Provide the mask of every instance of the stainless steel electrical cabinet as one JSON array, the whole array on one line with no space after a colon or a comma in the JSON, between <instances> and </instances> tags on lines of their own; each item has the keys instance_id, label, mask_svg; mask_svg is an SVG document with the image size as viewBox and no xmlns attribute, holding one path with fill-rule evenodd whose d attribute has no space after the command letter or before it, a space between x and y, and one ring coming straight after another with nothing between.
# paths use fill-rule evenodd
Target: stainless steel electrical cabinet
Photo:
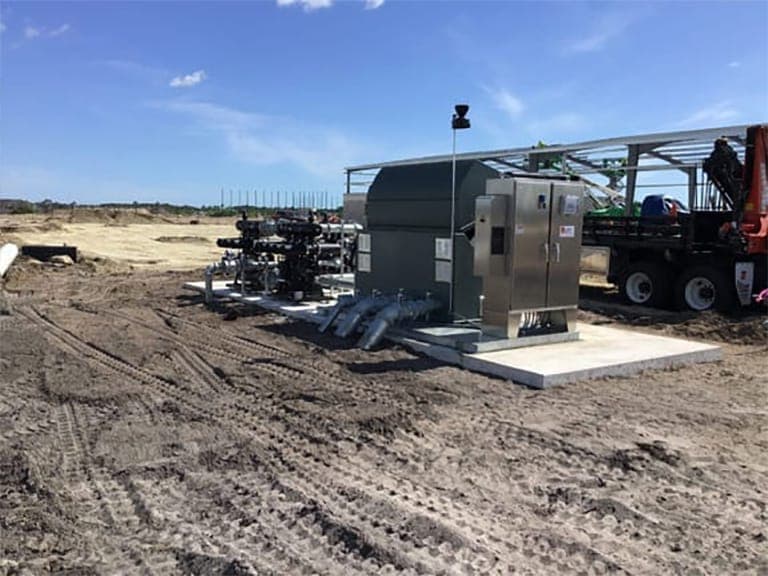
<instances>
[{"instance_id":1,"label":"stainless steel electrical cabinet","mask_svg":"<svg viewBox=\"0 0 768 576\"><path fill-rule=\"evenodd\" d=\"M581 210L584 187L580 182L515 177L487 180L485 195L475 199L474 273L483 278L482 319L484 332L508 338L543 333L573 330L578 297L582 218Z\"/></svg>"}]
</instances>

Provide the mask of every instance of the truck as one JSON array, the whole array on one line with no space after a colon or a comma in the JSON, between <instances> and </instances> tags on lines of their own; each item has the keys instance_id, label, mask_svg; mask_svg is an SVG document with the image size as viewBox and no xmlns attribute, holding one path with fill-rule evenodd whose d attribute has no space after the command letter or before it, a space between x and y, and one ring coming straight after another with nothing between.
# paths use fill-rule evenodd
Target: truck
<instances>
[{"instance_id":1,"label":"truck","mask_svg":"<svg viewBox=\"0 0 768 576\"><path fill-rule=\"evenodd\" d=\"M702 166L707 182L707 193L695 196L692 206L686 206L674 199L657 194L646 196L637 215L635 207L620 215L610 210L595 211L584 216L583 245L610 249L607 280L618 286L622 295L629 303L661 308L669 307L698 311L714 309L732 312L753 304L753 296L768 286L768 124L748 126L743 144L743 158L739 158L727 138L718 138Z\"/></svg>"}]
</instances>

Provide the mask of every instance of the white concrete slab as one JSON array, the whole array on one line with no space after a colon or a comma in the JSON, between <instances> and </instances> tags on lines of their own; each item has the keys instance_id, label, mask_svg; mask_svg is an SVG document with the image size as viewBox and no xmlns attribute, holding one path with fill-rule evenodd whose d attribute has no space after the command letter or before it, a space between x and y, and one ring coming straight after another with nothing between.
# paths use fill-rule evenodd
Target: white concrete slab
<instances>
[{"instance_id":1,"label":"white concrete slab","mask_svg":"<svg viewBox=\"0 0 768 576\"><path fill-rule=\"evenodd\" d=\"M414 350L446 362L459 365L469 370L500 377L536 388L543 388L598 377L631 375L646 369L658 369L719 360L723 354L718 346L615 328L585 324L577 324L580 340L524 348L472 354L464 353L451 348L400 337L399 342Z\"/></svg>"},{"instance_id":2,"label":"white concrete slab","mask_svg":"<svg viewBox=\"0 0 768 576\"><path fill-rule=\"evenodd\" d=\"M722 357L719 346L610 327L578 323L576 329L579 334L579 340L489 352L465 353L454 348L414 338L415 331L399 331L388 335L389 339L402 344L415 351L470 370L503 378L535 388L543 388L597 377L630 375L648 369L657 369L696 363L716 361ZM255 305L307 321L318 323L324 319L324 309L334 305L335 301L291 303L259 295L244 296L228 288L225 282L218 281L213 283L214 295ZM190 282L183 286L189 289L204 293L204 282Z\"/></svg>"},{"instance_id":3,"label":"white concrete slab","mask_svg":"<svg viewBox=\"0 0 768 576\"><path fill-rule=\"evenodd\" d=\"M576 340L580 337L578 331L526 336L512 339L483 335L479 328L463 326L437 326L427 325L421 326L400 328L394 327L390 329L391 335L413 339L451 348L455 348L468 353L488 352Z\"/></svg>"},{"instance_id":4,"label":"white concrete slab","mask_svg":"<svg viewBox=\"0 0 768 576\"><path fill-rule=\"evenodd\" d=\"M215 298L227 299L257 306L289 316L312 322L319 323L323 318L322 310L336 305L336 300L330 298L326 300L314 301L304 301L295 303L279 299L269 295L249 294L244 295L229 287L230 281L213 281L212 286ZM183 288L202 293L205 293L205 281L184 283Z\"/></svg>"}]
</instances>

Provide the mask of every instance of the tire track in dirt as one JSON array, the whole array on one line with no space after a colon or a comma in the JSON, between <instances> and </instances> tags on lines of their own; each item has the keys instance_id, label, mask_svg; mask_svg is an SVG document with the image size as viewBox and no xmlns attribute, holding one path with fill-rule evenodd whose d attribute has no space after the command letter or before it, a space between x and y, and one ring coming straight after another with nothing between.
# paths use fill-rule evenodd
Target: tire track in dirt
<instances>
[{"instance_id":1,"label":"tire track in dirt","mask_svg":"<svg viewBox=\"0 0 768 576\"><path fill-rule=\"evenodd\" d=\"M187 401L187 396L179 383L154 374L144 369L105 351L91 343L83 340L54 322L33 308L18 311L34 324L38 326L46 337L50 339L64 351L88 362L97 369L105 370L110 374L125 378L140 385L148 387L150 391L165 399L171 399L200 416L207 418L211 417L211 412L201 406L194 405Z\"/></svg>"},{"instance_id":2,"label":"tire track in dirt","mask_svg":"<svg viewBox=\"0 0 768 576\"><path fill-rule=\"evenodd\" d=\"M500 548L487 556L496 558L500 554L508 554L509 550L515 548L524 550L527 561L530 563L530 558L537 555L532 549L538 546L542 564L540 568L544 569L550 563L553 556L557 557L556 550L566 550L570 552L559 556L566 556L581 555L588 564L598 561L612 570L620 570L619 566L596 550L547 535L547 526L541 526L541 532L538 536L530 535L527 539L523 539L514 545L508 545L506 550ZM399 494L403 498L399 505L406 504L405 509L410 509L410 513L422 513L419 509L414 510L413 506L408 506L407 502L409 498L408 493L418 489L410 482L406 492L399 493L395 490L389 489L384 496L386 500L379 499L371 505L371 517L376 517L386 505L384 502L390 501ZM366 480L362 474L355 477L353 472L353 476L357 483L359 492L356 497L371 499L369 492L372 479ZM341 495L349 496L345 478L352 462L346 462L343 469L337 469L339 475L337 479ZM455 511L436 516L420 516L427 519L426 523L434 528L435 522L442 522L446 518L451 518ZM296 461L302 461L306 464L308 458L317 461L317 456L310 451L306 451L302 454L293 453ZM282 447L292 449L294 445L307 442L307 435L302 433L301 437L294 435L294 440ZM361 528L365 534L376 533L375 526L369 525ZM352 516L344 520L354 526L356 521L364 520L362 516L356 518ZM290 414L286 414L284 410L281 410L281 420L288 421L294 420ZM321 477L328 475L328 469L316 469L316 473ZM476 524L472 527L474 533L484 534L483 529ZM504 541L499 536L492 535L487 538L488 541ZM442 532L449 534L456 530L443 525ZM321 492L315 495L319 498L327 498L329 494ZM303 380L309 374L299 373L298 377ZM285 436L286 432L276 432L274 439L279 437L279 433ZM267 346L269 353L274 353L274 347ZM282 409L284 407L271 403L273 408ZM269 426L269 423L262 423L258 427ZM245 343L245 347L251 347L252 342ZM306 481L311 482L312 477L305 477ZM243 342L237 342L237 346L244 346ZM298 489L306 489L308 485L303 485ZM430 507L434 512L435 508L434 502ZM388 451L384 445L378 448ZM426 559L415 560L419 566L418 562L422 562ZM391 454L395 458L399 458L398 454ZM562 569L567 569L568 565L563 565ZM333 458L338 458L338 454L334 454ZM437 554L432 554L432 558L439 554L439 550ZM407 532L401 529L400 534ZM183 319L182 322L192 324ZM295 476L297 470L292 470ZM461 539L454 536L454 540ZM465 510L464 517L468 515ZM338 375L333 378L338 380ZM428 556L426 560L432 560ZM157 315L163 317L162 313ZM475 550L475 555L479 552ZM367 493L365 488L369 489ZM263 404L260 408L264 408Z\"/></svg>"},{"instance_id":3,"label":"tire track in dirt","mask_svg":"<svg viewBox=\"0 0 768 576\"><path fill-rule=\"evenodd\" d=\"M359 379L347 373L347 378L330 368L323 367L322 359L309 360L275 346L259 343L254 340L229 334L220 339L219 330L155 309L155 313L163 322L163 327L158 326L123 311L111 310L107 313L136 324L160 337L173 342L182 350L186 350L187 364L191 360L208 383L217 382L228 387L229 392L238 395L245 400L256 401L262 406L269 406L277 410L286 418L290 417L289 409L286 405L266 400L265 396L273 396L276 387L265 388L256 386L261 395L254 394L254 383L250 382L246 385L231 382L218 367L207 362L197 350L208 356L236 362L242 369L265 375L272 379L289 384L286 388L293 388L297 384L304 384L307 390L317 389L319 381L332 389L334 394L344 397L352 397L376 403L386 402L391 407L402 403L393 390L374 382L360 384ZM332 427L326 426L319 430L319 436L329 436L334 440L348 439ZM375 442L375 435L363 434L366 441ZM187 326L190 330L180 333L176 324ZM230 343L230 347L222 346L221 341ZM200 361L207 364L206 368L200 368ZM391 417L404 416L399 411ZM210 338L205 338L200 332L208 334ZM306 394L300 393L297 398L302 398ZM254 359L252 352L260 355ZM411 415L407 412L403 414L407 418ZM211 380L211 373L217 377ZM178 360L174 366L180 367Z\"/></svg>"},{"instance_id":4,"label":"tire track in dirt","mask_svg":"<svg viewBox=\"0 0 768 576\"><path fill-rule=\"evenodd\" d=\"M587 491L572 486L552 488L545 483L541 487L529 481L528 477L540 475L542 461L550 465L550 459L538 453L536 461L529 463L530 473L526 470L525 461L515 457L516 450L507 451L506 446L498 448L500 463L491 467L485 462L464 461L463 466L477 470L472 479L478 495L466 494L466 486L454 479L454 471L433 464L422 474L446 493L462 492L467 500L465 505L481 515L484 510L489 516L504 516L507 527L518 518L537 518L516 526L521 532L538 531L540 542L543 537L556 557L563 557L559 549L570 546L566 538L560 534L558 519L576 520L583 531L590 536L590 545L582 550L582 555L591 561L596 560L615 569L611 562L621 564L620 560L612 559L615 552L635 551L630 553L632 570L650 573L659 570L659 565L654 563L657 559L647 548L648 540L655 535L642 532L643 527L657 525L656 521L609 497L592 499L585 495ZM623 521L622 530L633 534L635 541L642 534L647 537L645 541L625 543L618 538L614 525ZM418 440L424 441L424 450L431 450L438 446L437 437L427 436ZM493 439L477 438L478 443L492 453ZM501 497L491 503L486 500L487 493ZM557 505L564 503L571 504L565 511ZM408 470L395 461L394 468ZM551 474L556 477L559 472L556 468ZM499 494L499 485L505 486Z\"/></svg>"},{"instance_id":5,"label":"tire track in dirt","mask_svg":"<svg viewBox=\"0 0 768 576\"><path fill-rule=\"evenodd\" d=\"M155 534L147 529L153 514L130 482L115 480L90 458L90 449L86 434L78 423L73 403L66 403L59 409L56 429L63 449L63 468L67 482L90 494L89 502L99 502L100 512L93 517L98 524L104 524L120 537L122 544L118 550L103 536L99 538L102 546L113 551L114 561L121 567L120 572L130 572L132 567L141 567L143 573L162 574L175 572L176 558L165 552L154 550L157 544ZM196 409L207 417L204 410L190 405L184 401L184 395L175 392L168 383L83 341L33 309L23 309L18 312L43 331L44 335L63 351L85 360L98 369L147 385L161 396L171 397L189 409Z\"/></svg>"},{"instance_id":6,"label":"tire track in dirt","mask_svg":"<svg viewBox=\"0 0 768 576\"><path fill-rule=\"evenodd\" d=\"M649 459L642 462L649 467L637 469L611 454L604 455L585 449L551 434L479 413L468 422L460 416L455 422L449 417L440 423L443 430L462 431L476 443L487 447L497 444L499 456L515 462L507 487L512 501L538 515L553 520L552 532L557 533L557 520L566 525L576 520L597 546L629 553L644 564L651 560L656 566L647 566L646 570L659 571L664 564L663 554L658 554L658 544L668 539L669 523L697 525L696 518L707 514L707 510L725 500L730 502L733 510L726 522L715 521L711 527L725 537L724 525L731 529L735 526L747 533L754 533L765 520L765 505L720 491L704 489L691 484L687 475ZM604 496L592 480L599 477L602 486L621 486L629 479L647 484L647 492L661 499L665 506L658 505L653 498L641 500L645 513L611 496L617 489L608 487ZM575 479L551 486L529 486L525 466L532 466L531 474L541 476L542 463L555 478L570 466L567 458L590 462L583 470L589 470L589 478ZM426 450L434 448L445 437L437 431L430 431L427 426L420 426L423 436L411 436L409 442ZM499 478L486 479L481 473L475 479L478 486L492 491L498 487ZM431 471L431 478L451 479L450 471ZM536 461L530 461L528 453L536 453ZM598 494L591 496L596 489Z\"/></svg>"},{"instance_id":7,"label":"tire track in dirt","mask_svg":"<svg viewBox=\"0 0 768 576\"><path fill-rule=\"evenodd\" d=\"M302 513L311 505L304 497L286 492L277 481L265 474L247 473L225 474L214 479L205 478L197 488L218 504L221 515L227 520L222 526L237 526L236 532L242 532L238 539L247 542L260 542L266 540L281 559L290 559L293 565L291 572L299 570L310 573L331 574L347 573L351 567L361 573L373 574L374 572L345 548L341 539L333 540L326 534L317 529L319 525ZM230 534L225 540L234 540L238 535Z\"/></svg>"},{"instance_id":8,"label":"tire track in dirt","mask_svg":"<svg viewBox=\"0 0 768 576\"><path fill-rule=\"evenodd\" d=\"M72 403L66 403L57 408L57 433L62 451L62 474L70 489L81 496L80 500L86 502L80 506L87 515L79 520L84 524L98 523L103 527L95 532L89 529L88 533L98 544L98 549L109 551L109 566L117 566L119 572L128 572L138 566L147 574L166 574L175 561L165 553L149 554L145 550L152 547L152 541L142 537L148 518L142 514L143 510L136 498L122 485L110 477L108 473L95 463L91 455L84 428L94 426L86 417L83 424L80 420L85 417L79 414ZM119 547L115 547L113 538L107 538L103 532L104 528L118 536ZM83 499L82 494L89 494L89 498Z\"/></svg>"},{"instance_id":9,"label":"tire track in dirt","mask_svg":"<svg viewBox=\"0 0 768 576\"><path fill-rule=\"evenodd\" d=\"M75 336L46 318L33 311L27 315L30 320L38 324L44 323L51 335L61 340L68 352L79 354L90 360L95 360L99 367L132 378L140 383L149 384L162 393L169 393L168 386L158 379L137 366L132 365L120 359L115 358L95 348L89 343L81 341ZM210 382L206 382L198 373L201 368L200 359L193 360L194 356L191 351L177 356L181 360L181 364L187 366L193 374L198 374L197 381L198 385L194 388L190 387L187 391L200 395L201 404L205 399L201 392L201 380L204 395L206 384L210 387ZM233 405L226 405L223 414L219 414L219 410L203 410L200 403L190 401L188 395L182 403L185 408L204 413L209 417L225 422L230 415L225 412L233 410ZM148 513L146 504L139 506L135 503L139 497L135 485L131 486L126 485L122 490L123 500L133 505L140 515L146 517ZM66 444L70 447L76 447L80 445L75 441L76 436L68 434L69 440ZM169 394L173 400L182 401L178 394ZM74 454L79 454L81 450L74 448L69 451ZM102 494L106 492L102 488L98 493ZM226 546L226 542L220 542L219 545ZM279 374L286 373L278 369ZM203 373L208 372L203 369Z\"/></svg>"},{"instance_id":10,"label":"tire track in dirt","mask_svg":"<svg viewBox=\"0 0 768 576\"><path fill-rule=\"evenodd\" d=\"M323 504L323 508L342 518L341 526L352 526L352 534L379 535L390 557L402 556L403 541L375 525L377 515L381 513L382 505L369 495L377 481L370 472L350 472L351 461L345 462L343 466L333 465L334 473L331 482L338 487L335 491L328 491L328 481L318 484L318 479L329 476L328 459L322 460L318 457L316 444L302 451L295 448L308 440L288 431L273 428L272 445L264 443L263 433L253 437L268 456L277 457L281 469L290 474L289 484L301 480L293 489L310 494L314 500ZM507 553L511 550L520 550L524 558L540 557L542 570L553 563L558 564L557 557L564 557L562 569L571 567L567 560L582 562L587 566L599 560L612 571L621 571L620 567L594 550L574 542L560 541L543 531L538 535L529 531L523 536L515 534L516 542L510 542L498 535L490 535L487 542L478 542L488 551L486 555L491 566L500 553ZM210 414L214 420L224 421L228 418L238 421L244 428L258 432L271 425L259 414L247 409L247 405L234 412L226 409L220 414ZM406 480L407 492L381 488L385 501L407 517L413 513L409 494L418 493L426 500L430 495ZM414 568L438 564L443 553L438 546L431 546L427 552L422 551L420 547L413 546L406 557ZM445 525L446 518L451 518L455 511L438 513L434 502L428 506L422 504L433 525L437 522L447 534L453 530ZM484 534L486 529L474 521L465 525L476 534ZM149 378L137 366L128 372L137 372L145 381ZM455 561L453 554L450 559L442 558L443 567L452 565ZM350 477L354 479L356 490L352 491L348 485ZM496 541L506 543L501 548L489 543ZM472 514L465 509L463 516L471 519ZM286 436L293 436L288 444L284 440ZM374 548L382 549L382 544L375 543ZM221 412L212 407L208 412ZM331 454L330 457L338 458L338 454ZM320 515L318 523L324 519Z\"/></svg>"},{"instance_id":11,"label":"tire track in dirt","mask_svg":"<svg viewBox=\"0 0 768 576\"><path fill-rule=\"evenodd\" d=\"M400 525L399 530L392 529L388 532L376 525L376 520L370 520L386 506L381 500L372 504L368 515L347 513L363 500L371 498L362 493L353 493L345 487L343 478L337 479L338 486L336 493L328 493L324 486L317 486L317 480L325 471L312 464L311 474L303 470L311 460L318 460L318 456L310 451L295 451L291 445L295 442L312 445L316 438L294 435L293 443L285 444L281 438L287 432L273 428L264 416L265 402L260 403L258 411L249 408L249 401L227 401L222 407L222 419L229 417L239 422L246 429L257 433L253 440L260 444L266 460L277 458L281 466L273 470L276 475L287 472L301 477L303 482L293 488L293 493L304 493L310 490L313 494L312 502L303 504L304 516L311 515L315 523L321 525L321 530L342 533L351 541L353 550L358 551L356 546L387 560L397 558L397 564L424 568L429 563L433 563L442 552L436 547L428 551L422 551L412 545L414 558L402 555L399 551L409 527ZM212 367L204 365L202 358L190 359L194 353L188 350L181 357L186 359L185 366L191 379L198 382L192 388L202 390L212 387L211 379ZM271 408L281 413L281 421L296 419L277 402L269 402ZM294 369L290 375L294 378L306 379L312 376ZM265 428L269 428L271 444L265 442L262 432ZM276 366L270 365L264 368L273 375ZM242 392L231 388L228 393L241 396ZM403 516L404 509L392 513L393 517ZM397 532L403 537L393 538L392 534ZM433 519L429 524L432 528L436 525ZM444 565L449 566L453 563L452 559ZM324 502L318 509L317 501ZM262 369L263 364L256 364L257 368ZM454 540L461 540L459 536L454 536ZM277 439L279 448L273 444ZM177 341L180 346L187 346Z\"/></svg>"},{"instance_id":12,"label":"tire track in dirt","mask_svg":"<svg viewBox=\"0 0 768 576\"><path fill-rule=\"evenodd\" d=\"M0 387L0 420L8 419L12 426L4 430L0 430L0 446L28 440L44 435L52 429L55 423L52 413L47 404L38 400L36 387L29 385L21 385L17 382L4 382ZM27 384L28 380L22 383Z\"/></svg>"},{"instance_id":13,"label":"tire track in dirt","mask_svg":"<svg viewBox=\"0 0 768 576\"><path fill-rule=\"evenodd\" d=\"M358 376L353 383L331 370L322 366L322 357L309 360L276 346L259 342L253 339L232 334L221 328L213 328L203 323L193 321L166 311L155 309L155 313L164 320L169 329L174 330L168 323L169 319L180 324L193 328L195 332L187 332L186 336L195 340L196 345L201 340L197 332L206 332L215 340L225 342L243 351L257 353L264 358L272 361L272 365L292 369L300 374L311 375L322 378L327 382L339 386L343 391L358 394L362 392L367 392L382 396L391 396L391 392L377 383L362 380ZM226 349L218 348L223 353ZM210 348L206 343L205 348Z\"/></svg>"},{"instance_id":14,"label":"tire track in dirt","mask_svg":"<svg viewBox=\"0 0 768 576\"><path fill-rule=\"evenodd\" d=\"M611 482L620 483L630 475L648 475L655 485L663 485L673 489L681 485L694 486L703 492L711 493L721 500L725 499L736 508L753 501L752 497L744 496L740 497L731 490L727 492L708 479L701 470L688 467L679 457L651 444L636 444L635 448L608 452L604 454L578 444L556 434L512 422L494 408L487 407L483 410L478 407L468 419L462 414L445 414L440 427L455 431L464 430L467 435L479 443L487 442L504 443L500 448L509 453L520 452L522 457L526 456L527 447L534 446L546 455L545 461L557 463L567 468L575 458L591 462L589 469L591 473ZM442 440L440 432L430 436L428 423L421 428L428 431L420 435L404 433L408 444L428 448L431 442L438 442Z\"/></svg>"},{"instance_id":15,"label":"tire track in dirt","mask_svg":"<svg viewBox=\"0 0 768 576\"><path fill-rule=\"evenodd\" d=\"M213 482L199 474L189 474L182 480L164 483L162 487L139 480L135 481L147 499L162 503L163 516L168 517L167 524L174 527L170 536L176 549L188 553L199 554L212 558L219 558L255 574L268 574L283 575L311 569L306 564L293 558L286 550L286 546L268 525L264 531L258 530L267 514L263 509L255 518L235 512L227 499L212 488ZM216 518L210 515L212 507L217 513Z\"/></svg>"},{"instance_id":16,"label":"tire track in dirt","mask_svg":"<svg viewBox=\"0 0 768 576\"><path fill-rule=\"evenodd\" d=\"M274 517L273 507L266 510L266 516L272 515L273 522L266 523L262 520L251 519L252 523L258 523L260 533L269 534L269 539L285 557L293 558L313 573L320 569L320 573L337 573L353 562L353 557L345 558L341 557L331 569L321 567L334 557L333 547L326 542L325 547L311 536L311 530L303 526L300 520L314 504L306 499L299 498L302 507L291 514L283 512ZM258 413L266 408L262 403L257 411L249 408L250 401L237 399L233 401L230 399L222 404L222 419L228 415L252 434L252 440L259 444L263 464L271 469L276 478L281 473L279 468L274 468L274 464L265 464L277 456L280 463L286 465L291 473L295 473L298 468L303 465L303 457L291 463L286 462L284 455L272 444L265 442L262 432L266 426L264 416ZM213 387L210 381L213 370L198 357L193 361L188 361L183 364L187 371L190 379L198 382L197 389ZM332 524L337 532L347 535L347 540L356 540L351 535L359 532L351 532L347 526L331 519L326 515L322 520L314 517L313 524L321 526L320 530L324 535L328 530L327 525ZM219 480L207 480L221 492L226 493L226 484ZM384 550L379 546L377 550L379 555L388 558L396 553ZM307 488L302 484L297 489L291 491L292 496L299 494ZM286 489L281 489L277 500L286 500ZM270 486L270 490L280 483L272 482L262 482L261 486ZM230 388L226 393L242 396L242 392ZM306 480L313 483L317 481L317 477L305 476ZM259 509L255 517L260 518L265 515L265 511ZM310 550L305 547L308 537L313 546ZM237 509L240 514L244 513L242 501ZM195 354L188 350L182 357L188 357ZM273 410L280 407L277 403L271 402ZM248 493L258 493L257 489L252 487ZM224 513L227 517L231 512L225 510ZM273 374L273 369L269 366L268 371ZM274 438L274 433L270 431L270 438ZM233 538L230 533L226 538ZM324 522L327 528L321 527Z\"/></svg>"},{"instance_id":17,"label":"tire track in dirt","mask_svg":"<svg viewBox=\"0 0 768 576\"><path fill-rule=\"evenodd\" d=\"M171 328L165 329L159 327L125 312L110 309L107 314L124 319L178 345L179 349L172 359L177 367L192 366L191 370L205 376L204 380L215 388L217 384L222 382L220 378L210 379L208 372L216 373L217 367L207 364L205 368L201 368L201 362L205 362L196 351L191 350L188 345L193 344L198 348L215 357L222 358L242 364L258 364L261 369L275 378L293 380L301 371L279 363L265 362L258 361L279 358L274 351L279 349L269 346L264 347L270 351L271 356L264 358L256 358L213 344L197 335L191 335L181 336ZM226 381L231 389L236 387ZM162 319L163 315L157 314Z\"/></svg>"},{"instance_id":18,"label":"tire track in dirt","mask_svg":"<svg viewBox=\"0 0 768 576\"><path fill-rule=\"evenodd\" d=\"M274 438L287 452L299 450L309 459L310 476L320 475L326 479L325 486L333 486L336 491L348 497L351 492L357 499L352 509L362 510L371 518L380 517L383 508L394 506L411 518L427 518L425 525L429 527L425 539L431 534L441 534L444 538L437 546L467 539L476 545L477 550L473 550L473 557L477 559L479 550L485 552L478 555L488 558L490 565L482 567L489 570L498 557L513 558L506 566L496 567L504 573L514 567L515 559L544 572L559 566L556 571L573 571L575 563L586 569L596 561L600 561L609 571L627 572L620 566L600 552L582 544L553 536L547 522L538 522L518 516L515 520L515 529L508 523L501 527L483 521L485 512L494 513L487 507L478 508L475 503L467 505L457 503L443 495L439 497L432 489L382 470L378 471L375 481L365 467L361 470L353 461L347 460L337 463L330 459L322 459L312 452L314 447L287 432L283 432ZM334 495L326 489L316 495L319 500ZM292 477L303 475L302 471L294 469ZM467 565L468 570L474 572L480 567Z\"/></svg>"},{"instance_id":19,"label":"tire track in dirt","mask_svg":"<svg viewBox=\"0 0 768 576\"><path fill-rule=\"evenodd\" d=\"M555 459L566 467L573 458L593 463L588 468L611 482L620 483L629 475L648 476L654 485L674 489L681 486L693 487L705 493L710 493L720 501L727 501L734 510L754 502L752 497L737 494L735 490L725 491L698 469L692 469L676 454L668 453L664 447L645 443L637 443L630 449L612 451L604 454L578 444L553 433L517 424L491 411L492 416L477 410L472 417L473 433L490 438L513 439L503 447L508 450L521 446L533 445L539 450L549 453L547 457Z\"/></svg>"}]
</instances>

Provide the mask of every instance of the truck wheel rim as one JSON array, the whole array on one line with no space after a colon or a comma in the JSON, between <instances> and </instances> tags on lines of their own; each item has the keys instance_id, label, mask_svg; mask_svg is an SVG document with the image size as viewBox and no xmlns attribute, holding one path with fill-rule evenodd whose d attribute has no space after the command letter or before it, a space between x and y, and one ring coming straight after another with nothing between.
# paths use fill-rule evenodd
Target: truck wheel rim
<instances>
[{"instance_id":1,"label":"truck wheel rim","mask_svg":"<svg viewBox=\"0 0 768 576\"><path fill-rule=\"evenodd\" d=\"M651 298L653 291L653 284L651 279L645 272L635 272L629 276L626 282L626 291L627 295L631 301L638 304L642 304L646 302Z\"/></svg>"},{"instance_id":2,"label":"truck wheel rim","mask_svg":"<svg viewBox=\"0 0 768 576\"><path fill-rule=\"evenodd\" d=\"M716 296L716 289L714 283L706 277L695 277L688 281L685 288L685 297L686 303L691 309L699 311L707 310L713 306Z\"/></svg>"}]
</instances>

